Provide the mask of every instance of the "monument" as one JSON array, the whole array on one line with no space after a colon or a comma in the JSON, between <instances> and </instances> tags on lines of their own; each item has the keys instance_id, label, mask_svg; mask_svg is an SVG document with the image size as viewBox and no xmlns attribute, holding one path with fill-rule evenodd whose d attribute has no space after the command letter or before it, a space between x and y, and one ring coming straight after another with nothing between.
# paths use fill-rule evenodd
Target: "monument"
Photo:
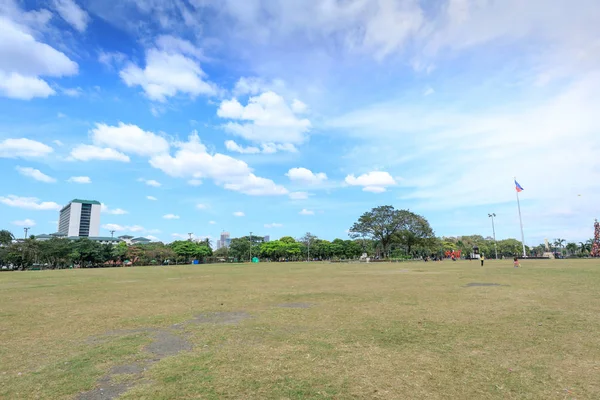
<instances>
[{"instance_id":1,"label":"monument","mask_svg":"<svg viewBox=\"0 0 600 400\"><path fill-rule=\"evenodd\" d=\"M600 224L596 218L594 225L594 236L591 251L591 253L590 253L592 257L600 257Z\"/></svg>"}]
</instances>

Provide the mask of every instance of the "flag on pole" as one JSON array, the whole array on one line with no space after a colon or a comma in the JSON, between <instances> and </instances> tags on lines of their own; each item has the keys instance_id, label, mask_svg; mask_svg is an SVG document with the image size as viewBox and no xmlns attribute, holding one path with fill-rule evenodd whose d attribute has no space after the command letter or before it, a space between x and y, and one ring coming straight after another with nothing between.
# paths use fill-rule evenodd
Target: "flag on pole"
<instances>
[{"instance_id":1,"label":"flag on pole","mask_svg":"<svg viewBox=\"0 0 600 400\"><path fill-rule=\"evenodd\" d=\"M523 191L524 190L519 183L515 180L514 182L516 187L516 191L519 192Z\"/></svg>"}]
</instances>

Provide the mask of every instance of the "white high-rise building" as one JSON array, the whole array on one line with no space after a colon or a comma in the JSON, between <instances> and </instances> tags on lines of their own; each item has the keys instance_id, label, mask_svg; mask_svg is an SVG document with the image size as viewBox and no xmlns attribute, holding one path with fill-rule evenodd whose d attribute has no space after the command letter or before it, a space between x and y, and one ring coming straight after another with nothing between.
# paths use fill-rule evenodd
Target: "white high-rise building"
<instances>
[{"instance_id":1,"label":"white high-rise building","mask_svg":"<svg viewBox=\"0 0 600 400\"><path fill-rule=\"evenodd\" d=\"M101 203L94 200L86 200L74 199L60 211L60 215L58 229L58 233L71 237L98 237L100 229L100 221Z\"/></svg>"},{"instance_id":2,"label":"white high-rise building","mask_svg":"<svg viewBox=\"0 0 600 400\"><path fill-rule=\"evenodd\" d=\"M231 241L229 232L222 232L218 241L217 239L217 249L224 248L229 248L229 246Z\"/></svg>"}]
</instances>

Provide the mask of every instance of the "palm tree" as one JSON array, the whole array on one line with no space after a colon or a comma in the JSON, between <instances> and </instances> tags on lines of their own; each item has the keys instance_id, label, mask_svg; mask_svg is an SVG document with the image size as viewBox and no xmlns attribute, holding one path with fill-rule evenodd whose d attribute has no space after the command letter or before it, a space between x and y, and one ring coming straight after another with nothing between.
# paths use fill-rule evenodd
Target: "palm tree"
<instances>
[{"instance_id":1,"label":"palm tree","mask_svg":"<svg viewBox=\"0 0 600 400\"><path fill-rule=\"evenodd\" d=\"M586 251L589 251L587 243L581 242L579 244L579 249L581 254L584 254L588 252Z\"/></svg>"},{"instance_id":2,"label":"palm tree","mask_svg":"<svg viewBox=\"0 0 600 400\"><path fill-rule=\"evenodd\" d=\"M567 244L565 248L566 248L569 253L569 255L572 255L576 253L578 247L576 243L572 242L571 242Z\"/></svg>"},{"instance_id":3,"label":"palm tree","mask_svg":"<svg viewBox=\"0 0 600 400\"><path fill-rule=\"evenodd\" d=\"M563 250L561 249L566 241L567 240L558 238L556 240L555 238L554 244L559 250ZM561 252L562 254L562 251Z\"/></svg>"}]
</instances>

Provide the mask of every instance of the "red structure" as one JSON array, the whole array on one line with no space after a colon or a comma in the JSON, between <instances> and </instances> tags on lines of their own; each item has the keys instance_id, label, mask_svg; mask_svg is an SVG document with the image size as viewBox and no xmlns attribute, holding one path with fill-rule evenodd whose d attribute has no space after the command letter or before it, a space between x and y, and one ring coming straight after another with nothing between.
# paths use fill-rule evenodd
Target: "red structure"
<instances>
[{"instance_id":1,"label":"red structure","mask_svg":"<svg viewBox=\"0 0 600 400\"><path fill-rule=\"evenodd\" d=\"M459 259L461 255L461 250L457 250L449 251L449 250L445 252L446 259L447 258L452 258Z\"/></svg>"},{"instance_id":2,"label":"red structure","mask_svg":"<svg viewBox=\"0 0 600 400\"><path fill-rule=\"evenodd\" d=\"M600 257L600 224L597 219L596 221L595 219L594 230L594 237L591 252L591 256L594 257Z\"/></svg>"}]
</instances>

